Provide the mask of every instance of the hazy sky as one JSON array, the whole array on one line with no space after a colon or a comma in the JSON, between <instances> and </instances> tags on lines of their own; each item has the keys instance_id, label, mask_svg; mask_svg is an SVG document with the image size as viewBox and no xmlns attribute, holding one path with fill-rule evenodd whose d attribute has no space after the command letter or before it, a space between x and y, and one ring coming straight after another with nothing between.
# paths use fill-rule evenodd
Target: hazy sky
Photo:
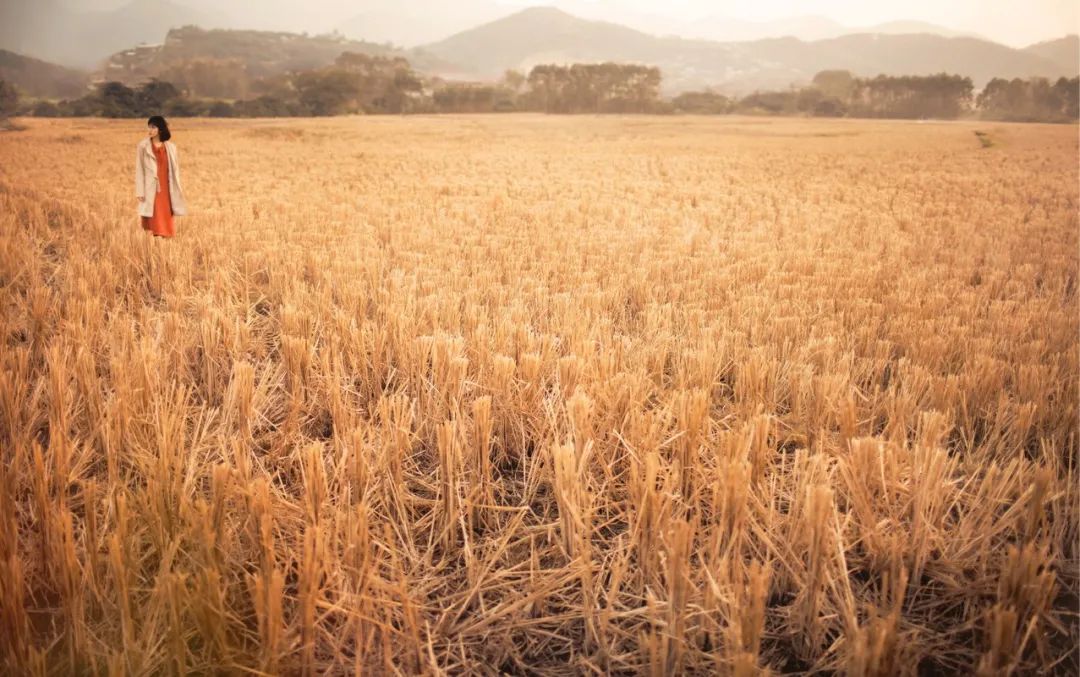
<instances>
[{"instance_id":1,"label":"hazy sky","mask_svg":"<svg viewBox=\"0 0 1080 677\"><path fill-rule=\"evenodd\" d=\"M891 0L887 2L868 0L755 0L751 2L728 0L507 0L412 0L405 3L411 6L429 5L432 12L440 14L452 12L457 4L497 4L512 9L533 5L554 4L567 11L589 17L617 22L631 14L638 18L650 14L676 21L716 15L748 20L771 20L819 14L851 27L865 26L891 20L917 20L931 22L961 31L977 33L1010 45L1019 46L1080 31L1080 0ZM223 0L172 0L178 3L204 8L213 7L235 17L258 16L263 24L286 25L290 23L306 30L327 30L368 6L386 6L395 0ZM69 6L90 9L109 9L125 4L131 0L65 0ZM17 2L32 2L36 0L13 0Z\"/></svg>"}]
</instances>

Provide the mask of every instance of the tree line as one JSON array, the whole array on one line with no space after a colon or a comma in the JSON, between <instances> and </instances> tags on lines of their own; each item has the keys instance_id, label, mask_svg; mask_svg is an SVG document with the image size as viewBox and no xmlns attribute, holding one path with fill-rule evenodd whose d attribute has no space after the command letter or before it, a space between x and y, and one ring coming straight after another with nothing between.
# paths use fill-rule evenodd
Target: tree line
<instances>
[{"instance_id":1,"label":"tree line","mask_svg":"<svg viewBox=\"0 0 1080 677\"><path fill-rule=\"evenodd\" d=\"M756 92L738 99L709 91L683 93L673 99L672 104L677 111L704 114L727 114L800 115L822 117L888 118L907 119L952 119L974 116L984 119L1037 122L1074 122L1080 119L1080 78L1060 78L1054 83L1045 78L1015 79L994 79L976 96L971 78L946 74L923 76L878 76L874 78L857 78L847 71L819 71L808 87Z\"/></svg>"},{"instance_id":2,"label":"tree line","mask_svg":"<svg viewBox=\"0 0 1080 677\"><path fill-rule=\"evenodd\" d=\"M1080 78L1060 78L1052 84L1045 78L1034 78L1029 80L996 78L991 80L978 96L977 105L986 117L1000 120L1028 122L1039 121L1064 122L1077 120L1080 116Z\"/></svg>"},{"instance_id":3,"label":"tree line","mask_svg":"<svg viewBox=\"0 0 1080 677\"><path fill-rule=\"evenodd\" d=\"M119 82L102 82L84 97L56 102L45 100L20 104L14 88L0 81L0 117L18 114L46 117L71 116L138 117L159 113L172 116L251 117L322 116L358 114L460 113L530 111L561 114L584 113L661 113L795 115L826 117L917 118L951 119L976 115L985 119L1062 122L1080 119L1080 78L992 80L976 97L972 79L956 75L854 77L849 71L831 70L817 73L809 86L758 92L736 98L713 91L686 92L667 100L660 96L661 72L656 67L613 63L534 66L527 75L511 69L495 83L467 83L420 77L405 59L345 52L329 67L265 77L252 82L248 98L232 100L205 95L224 91L223 80L200 71L189 73L180 87L167 80L151 80L134 88Z\"/></svg>"}]
</instances>

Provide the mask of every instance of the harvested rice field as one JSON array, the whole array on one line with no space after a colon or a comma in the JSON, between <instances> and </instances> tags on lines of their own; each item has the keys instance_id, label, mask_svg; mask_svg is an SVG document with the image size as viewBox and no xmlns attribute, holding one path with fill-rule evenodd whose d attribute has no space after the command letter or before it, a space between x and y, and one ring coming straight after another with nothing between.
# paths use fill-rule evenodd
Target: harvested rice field
<instances>
[{"instance_id":1,"label":"harvested rice field","mask_svg":"<svg viewBox=\"0 0 1080 677\"><path fill-rule=\"evenodd\" d=\"M134 190L135 143L146 133L143 121L30 120L0 137L0 670L24 674L402 674L631 675L809 673L896 675L1077 673L1078 667L1078 480L1080 156L1076 126L740 118L496 115L275 120L171 120L188 208L173 239L153 239L139 227Z\"/></svg>"}]
</instances>

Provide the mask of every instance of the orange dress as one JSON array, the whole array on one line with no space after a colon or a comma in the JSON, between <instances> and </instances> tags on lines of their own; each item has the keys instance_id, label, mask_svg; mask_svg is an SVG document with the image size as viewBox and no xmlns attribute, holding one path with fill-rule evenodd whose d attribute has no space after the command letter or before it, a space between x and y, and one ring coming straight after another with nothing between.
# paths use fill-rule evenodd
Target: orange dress
<instances>
[{"instance_id":1,"label":"orange dress","mask_svg":"<svg viewBox=\"0 0 1080 677\"><path fill-rule=\"evenodd\" d=\"M174 221L169 190L169 167L167 151L163 143L158 147L153 149L157 163L158 189L154 196L153 217L141 217L142 228L162 237L172 237L175 233Z\"/></svg>"}]
</instances>

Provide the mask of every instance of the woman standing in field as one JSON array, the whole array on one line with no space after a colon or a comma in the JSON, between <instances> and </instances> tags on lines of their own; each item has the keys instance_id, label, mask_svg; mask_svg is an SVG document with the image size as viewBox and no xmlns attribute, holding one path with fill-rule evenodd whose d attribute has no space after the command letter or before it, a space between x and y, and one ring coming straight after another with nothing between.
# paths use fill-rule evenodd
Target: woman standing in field
<instances>
[{"instance_id":1,"label":"woman standing in field","mask_svg":"<svg viewBox=\"0 0 1080 677\"><path fill-rule=\"evenodd\" d=\"M172 237L175 233L174 216L186 215L186 207L180 182L178 152L174 144L170 141L171 135L165 120L162 116L151 116L148 121L148 134L137 146L135 173L135 188L142 228L160 237Z\"/></svg>"}]
</instances>

